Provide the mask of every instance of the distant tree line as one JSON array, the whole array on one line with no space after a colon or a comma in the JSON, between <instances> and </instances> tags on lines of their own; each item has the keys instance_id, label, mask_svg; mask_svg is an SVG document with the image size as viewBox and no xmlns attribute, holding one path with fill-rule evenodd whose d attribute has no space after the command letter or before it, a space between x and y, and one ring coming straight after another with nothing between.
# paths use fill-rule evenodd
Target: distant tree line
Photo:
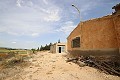
<instances>
[{"instance_id":1,"label":"distant tree line","mask_svg":"<svg viewBox=\"0 0 120 80\"><path fill-rule=\"evenodd\" d=\"M28 50L30 49L26 49L16 48L10 48L4 47L0 47L0 49L11 50Z\"/></svg>"},{"instance_id":2,"label":"distant tree line","mask_svg":"<svg viewBox=\"0 0 120 80\"><path fill-rule=\"evenodd\" d=\"M39 47L38 46L37 51L49 50L50 50L50 45L51 47L52 43L48 44L47 44L44 46L41 45L41 47Z\"/></svg>"},{"instance_id":3,"label":"distant tree line","mask_svg":"<svg viewBox=\"0 0 120 80\"><path fill-rule=\"evenodd\" d=\"M36 51L39 51L50 50L50 45L51 47L52 43L48 43L50 44L46 44L45 46L40 45L42 46L37 48L38 49L32 49L34 48L30 49L34 52L33 53ZM59 38L58 42L55 43L61 43L60 39Z\"/></svg>"}]
</instances>

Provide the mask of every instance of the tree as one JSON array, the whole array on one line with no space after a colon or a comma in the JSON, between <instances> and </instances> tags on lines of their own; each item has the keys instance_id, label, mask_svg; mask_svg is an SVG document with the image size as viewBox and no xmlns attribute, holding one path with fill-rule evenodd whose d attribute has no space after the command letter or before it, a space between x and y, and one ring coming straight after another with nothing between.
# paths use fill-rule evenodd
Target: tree
<instances>
[{"instance_id":1,"label":"tree","mask_svg":"<svg viewBox=\"0 0 120 80\"><path fill-rule=\"evenodd\" d=\"M49 46L52 46L52 43L50 43Z\"/></svg>"},{"instance_id":2,"label":"tree","mask_svg":"<svg viewBox=\"0 0 120 80\"><path fill-rule=\"evenodd\" d=\"M43 49L42 45L41 44L40 51L44 50Z\"/></svg>"},{"instance_id":3,"label":"tree","mask_svg":"<svg viewBox=\"0 0 120 80\"><path fill-rule=\"evenodd\" d=\"M42 44L39 50L41 51L46 50L50 50L50 46L53 44L51 43L48 45L47 43L43 48Z\"/></svg>"},{"instance_id":4,"label":"tree","mask_svg":"<svg viewBox=\"0 0 120 80\"><path fill-rule=\"evenodd\" d=\"M50 43L49 45L49 49L50 51L50 47L52 46L52 43Z\"/></svg>"},{"instance_id":5,"label":"tree","mask_svg":"<svg viewBox=\"0 0 120 80\"><path fill-rule=\"evenodd\" d=\"M40 50L38 46L37 52L38 51Z\"/></svg>"},{"instance_id":6,"label":"tree","mask_svg":"<svg viewBox=\"0 0 120 80\"><path fill-rule=\"evenodd\" d=\"M35 49L30 49L34 52L32 53L35 53Z\"/></svg>"},{"instance_id":7,"label":"tree","mask_svg":"<svg viewBox=\"0 0 120 80\"><path fill-rule=\"evenodd\" d=\"M58 43L60 43L60 39L59 38Z\"/></svg>"}]
</instances>

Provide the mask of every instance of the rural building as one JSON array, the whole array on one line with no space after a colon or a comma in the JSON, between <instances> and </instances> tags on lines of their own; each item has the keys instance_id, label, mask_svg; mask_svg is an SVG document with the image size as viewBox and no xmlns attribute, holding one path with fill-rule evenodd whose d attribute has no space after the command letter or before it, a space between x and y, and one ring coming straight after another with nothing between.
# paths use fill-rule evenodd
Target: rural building
<instances>
[{"instance_id":1,"label":"rural building","mask_svg":"<svg viewBox=\"0 0 120 80\"><path fill-rule=\"evenodd\" d=\"M119 54L120 52L120 4L118 4L112 8L116 10L115 11L112 15L108 15L103 17L90 20L84 21L79 23L77 27L73 30L67 38L67 48L69 53L74 56L83 55L94 55L98 54L96 55L111 54Z\"/></svg>"},{"instance_id":2,"label":"rural building","mask_svg":"<svg viewBox=\"0 0 120 80\"><path fill-rule=\"evenodd\" d=\"M50 52L53 53L62 53L67 51L66 43L57 43L53 44L50 48Z\"/></svg>"}]
</instances>

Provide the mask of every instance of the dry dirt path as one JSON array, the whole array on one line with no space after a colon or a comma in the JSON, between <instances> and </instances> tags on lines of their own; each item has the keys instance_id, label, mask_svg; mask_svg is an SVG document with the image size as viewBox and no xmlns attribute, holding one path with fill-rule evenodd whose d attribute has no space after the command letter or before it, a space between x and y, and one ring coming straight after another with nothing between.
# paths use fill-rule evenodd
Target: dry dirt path
<instances>
[{"instance_id":1,"label":"dry dirt path","mask_svg":"<svg viewBox=\"0 0 120 80\"><path fill-rule=\"evenodd\" d=\"M79 67L79 66L75 64L70 62L68 63L66 63L66 57L63 56L67 54L52 54L48 52L39 52L36 54L32 56L34 57L30 60L32 64L27 67L23 68L23 71L19 73L15 73L17 74L12 76L13 77L9 77L5 80L120 80L120 77L115 76L111 75L107 75L98 71L98 70L87 66L83 67Z\"/></svg>"}]
</instances>

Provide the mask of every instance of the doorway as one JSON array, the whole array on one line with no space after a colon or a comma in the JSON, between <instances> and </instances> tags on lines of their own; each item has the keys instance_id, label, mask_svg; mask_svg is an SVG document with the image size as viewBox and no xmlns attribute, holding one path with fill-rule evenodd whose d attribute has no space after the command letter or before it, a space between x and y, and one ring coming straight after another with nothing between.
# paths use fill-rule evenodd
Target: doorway
<instances>
[{"instance_id":1,"label":"doorway","mask_svg":"<svg viewBox=\"0 0 120 80\"><path fill-rule=\"evenodd\" d=\"M59 47L59 53L61 53L61 47Z\"/></svg>"}]
</instances>

